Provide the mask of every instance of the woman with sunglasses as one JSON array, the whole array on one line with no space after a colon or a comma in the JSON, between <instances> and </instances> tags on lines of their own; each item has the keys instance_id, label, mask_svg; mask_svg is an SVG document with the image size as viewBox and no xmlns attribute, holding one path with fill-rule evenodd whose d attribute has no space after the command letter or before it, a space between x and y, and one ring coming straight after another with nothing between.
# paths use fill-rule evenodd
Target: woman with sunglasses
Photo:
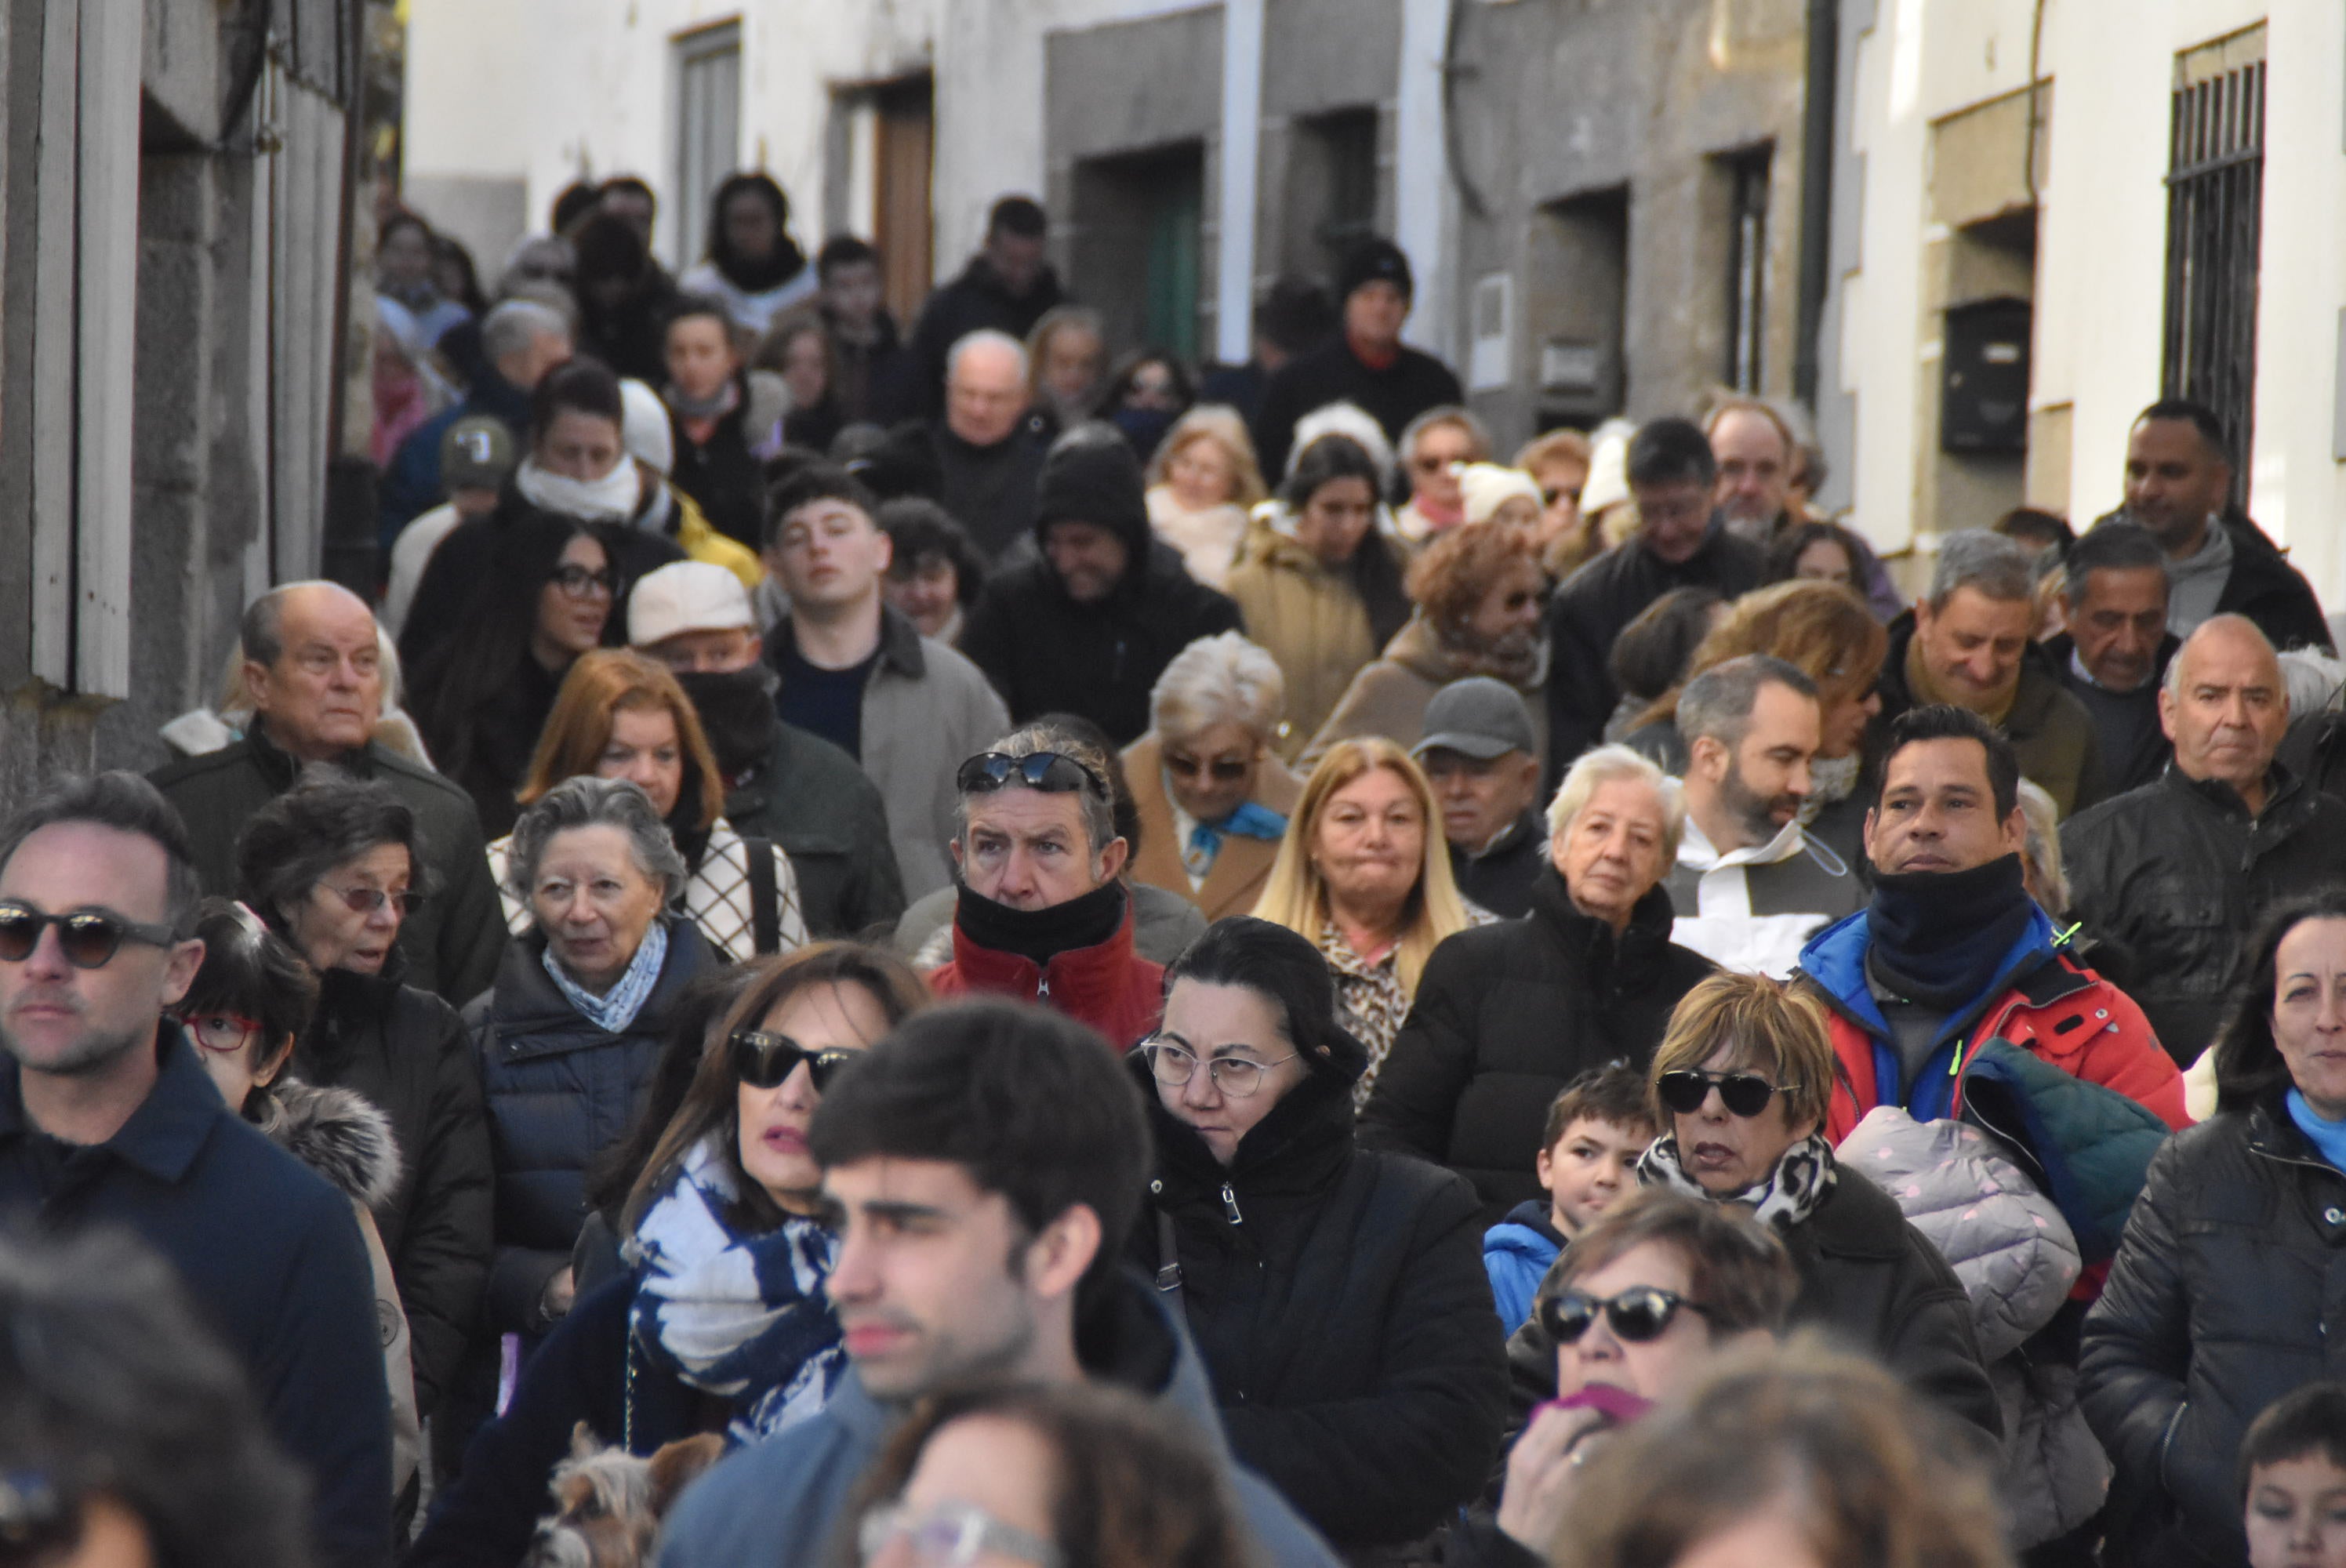
<instances>
[{"instance_id":1,"label":"woman with sunglasses","mask_svg":"<svg viewBox=\"0 0 2346 1568\"><path fill-rule=\"evenodd\" d=\"M1521 692L1533 717L1536 755L1545 760L1547 647L1541 627L1546 585L1530 532L1514 528L1471 527L1444 533L1410 565L1405 586L1416 611L1375 659L1361 669L1300 757L1307 767L1341 739L1380 735L1408 748L1422 737L1424 708L1440 688L1468 675L1484 675L1503 680Z\"/></svg>"},{"instance_id":2,"label":"woman with sunglasses","mask_svg":"<svg viewBox=\"0 0 2346 1568\"><path fill-rule=\"evenodd\" d=\"M1149 1209L1133 1233L1133 1258L1178 1301L1209 1371L1235 1456L1261 1474L1341 1552L1402 1547L1423 1539L1478 1492L1496 1455L1506 1390L1503 1337L1482 1269L1475 1194L1461 1177L1411 1158L1357 1149L1353 1138L1352 1089L1368 1063L1365 1046L1338 1024L1330 971L1311 942L1270 921L1236 916L1218 922L1168 970L1163 1024L1131 1057L1131 1072L1148 1097L1157 1164Z\"/></svg>"},{"instance_id":3,"label":"woman with sunglasses","mask_svg":"<svg viewBox=\"0 0 2346 1568\"><path fill-rule=\"evenodd\" d=\"M202 965L174 1011L226 1105L350 1198L372 1268L391 1406L393 1496L404 1492L419 1471L423 1446L409 1327L392 1263L372 1215L391 1203L402 1176L402 1152L388 1117L374 1104L352 1090L303 1084L288 1070L319 994L319 979L293 948L242 904L214 897L200 903L193 934L206 945Z\"/></svg>"},{"instance_id":4,"label":"woman with sunglasses","mask_svg":"<svg viewBox=\"0 0 2346 1568\"><path fill-rule=\"evenodd\" d=\"M253 815L238 842L239 896L317 975L315 1009L299 1028L290 1066L309 1084L352 1090L388 1117L401 1158L387 1193L372 1207L413 1334L415 1393L421 1412L432 1415L456 1381L492 1257L492 1159L478 1065L459 1013L438 996L406 984L407 964L397 938L426 891L414 813L390 787L319 767Z\"/></svg>"},{"instance_id":5,"label":"woman with sunglasses","mask_svg":"<svg viewBox=\"0 0 2346 1568\"><path fill-rule=\"evenodd\" d=\"M1420 548L1433 538L1465 524L1464 496L1458 472L1466 465L1488 462L1493 454L1489 435L1479 419L1465 408L1452 404L1432 408L1410 422L1396 443L1411 497L1395 516L1402 538Z\"/></svg>"},{"instance_id":6,"label":"woman with sunglasses","mask_svg":"<svg viewBox=\"0 0 2346 1568\"><path fill-rule=\"evenodd\" d=\"M689 1084L627 1196L618 1222L627 1272L588 1292L525 1367L507 1411L475 1438L458 1478L404 1563L515 1563L524 1554L553 1469L570 1451L575 1426L583 1420L597 1439L647 1457L667 1441L709 1431L752 1442L820 1410L847 1363L823 1283L836 1252L805 1135L825 1087L854 1057L927 1003L917 975L889 952L858 944L829 942L758 963L705 1040L679 1041L695 1057Z\"/></svg>"},{"instance_id":7,"label":"woman with sunglasses","mask_svg":"<svg viewBox=\"0 0 2346 1568\"><path fill-rule=\"evenodd\" d=\"M1168 890L1195 904L1209 921L1252 910L1268 879L1281 838L1300 795L1301 782L1271 753L1283 708L1284 677L1270 655L1239 633L1229 631L1192 644L1168 664L1151 694L1151 730L1123 752L1123 764L1144 829L1128 872L1135 881Z\"/></svg>"}]
</instances>

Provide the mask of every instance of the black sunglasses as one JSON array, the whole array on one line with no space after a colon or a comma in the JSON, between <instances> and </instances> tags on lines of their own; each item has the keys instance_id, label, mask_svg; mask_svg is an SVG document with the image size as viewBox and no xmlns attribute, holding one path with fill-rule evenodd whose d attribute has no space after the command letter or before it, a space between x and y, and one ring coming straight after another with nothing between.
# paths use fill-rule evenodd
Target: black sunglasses
<instances>
[{"instance_id":1,"label":"black sunglasses","mask_svg":"<svg viewBox=\"0 0 2346 1568\"><path fill-rule=\"evenodd\" d=\"M1040 751L1016 758L997 752L985 752L969 758L961 765L956 777L957 789L964 795L996 791L1015 781L1030 789L1047 793L1078 792L1088 787L1105 799L1112 797L1104 780L1085 763L1059 752Z\"/></svg>"},{"instance_id":2,"label":"black sunglasses","mask_svg":"<svg viewBox=\"0 0 2346 1568\"><path fill-rule=\"evenodd\" d=\"M818 1093L824 1092L836 1074L859 1054L853 1051L837 1047L810 1050L784 1034L746 1029L735 1032L729 1040L733 1069L740 1082L763 1090L780 1088L802 1062L808 1064L811 1080Z\"/></svg>"},{"instance_id":3,"label":"black sunglasses","mask_svg":"<svg viewBox=\"0 0 2346 1568\"><path fill-rule=\"evenodd\" d=\"M1773 1084L1764 1077L1749 1074L1681 1070L1662 1074L1656 1083L1656 1093L1665 1106L1677 1115L1694 1115L1701 1109L1713 1085L1717 1087L1725 1108L1735 1116L1748 1119L1762 1114L1775 1093L1789 1092L1791 1086Z\"/></svg>"},{"instance_id":4,"label":"black sunglasses","mask_svg":"<svg viewBox=\"0 0 2346 1568\"><path fill-rule=\"evenodd\" d=\"M365 887L342 888L321 881L315 885L332 893L353 914L371 916L387 901L394 902L402 918L413 916L426 902L426 895L418 891L411 890L391 892Z\"/></svg>"},{"instance_id":5,"label":"black sunglasses","mask_svg":"<svg viewBox=\"0 0 2346 1568\"><path fill-rule=\"evenodd\" d=\"M57 927L61 952L68 963L80 970L97 970L109 962L125 941L168 949L178 939L168 925L138 923L112 913L87 911L50 914L16 902L0 903L0 962L19 962L30 959L46 926Z\"/></svg>"},{"instance_id":6,"label":"black sunglasses","mask_svg":"<svg viewBox=\"0 0 2346 1568\"><path fill-rule=\"evenodd\" d=\"M1537 1308L1541 1326L1557 1344L1576 1343L1602 1311L1616 1337L1627 1343L1647 1343L1664 1334L1681 1308L1709 1317L1709 1309L1674 1292L1650 1286L1635 1286L1606 1300L1577 1289L1566 1289L1543 1299Z\"/></svg>"},{"instance_id":7,"label":"black sunglasses","mask_svg":"<svg viewBox=\"0 0 2346 1568\"><path fill-rule=\"evenodd\" d=\"M1254 765L1253 759L1219 758L1209 759L1192 758L1168 751L1162 754L1163 765L1168 772L1181 778L1192 778L1202 774L1222 782L1235 782L1246 777Z\"/></svg>"}]
</instances>

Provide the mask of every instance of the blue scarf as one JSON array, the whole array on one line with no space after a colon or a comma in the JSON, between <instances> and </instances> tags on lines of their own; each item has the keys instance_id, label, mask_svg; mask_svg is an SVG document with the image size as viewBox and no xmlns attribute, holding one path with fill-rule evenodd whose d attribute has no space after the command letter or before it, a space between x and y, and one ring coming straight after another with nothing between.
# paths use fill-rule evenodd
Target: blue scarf
<instances>
[{"instance_id":1,"label":"blue scarf","mask_svg":"<svg viewBox=\"0 0 2346 1568\"><path fill-rule=\"evenodd\" d=\"M2342 1171L2346 1171L2346 1121L2330 1121L2320 1116L2303 1097L2299 1090L2292 1086L2287 1093L2286 1105L2290 1119L2327 1162Z\"/></svg>"},{"instance_id":2,"label":"blue scarf","mask_svg":"<svg viewBox=\"0 0 2346 1568\"><path fill-rule=\"evenodd\" d=\"M1245 800L1218 823L1198 822L1192 830L1182 850L1185 867L1192 876L1203 878L1210 870L1226 834L1271 841L1283 838L1288 826L1287 817L1257 802Z\"/></svg>"},{"instance_id":3,"label":"blue scarf","mask_svg":"<svg viewBox=\"0 0 2346 1568\"><path fill-rule=\"evenodd\" d=\"M620 1033L632 1023L648 999L660 976L668 944L666 924L655 918L629 965L607 993L598 997L576 983L559 964L550 942L542 955L543 964L563 995L577 1012L607 1033Z\"/></svg>"},{"instance_id":4,"label":"blue scarf","mask_svg":"<svg viewBox=\"0 0 2346 1568\"><path fill-rule=\"evenodd\" d=\"M790 1216L777 1231L744 1236L729 1228L725 1215L740 1194L713 1135L693 1145L668 1191L649 1207L625 1248L639 1274L630 1316L633 1342L649 1359L694 1387L734 1401L731 1441L743 1443L771 1435L821 1410L847 1367L840 1325L823 1288L838 1255L836 1235L813 1219Z\"/></svg>"}]
</instances>

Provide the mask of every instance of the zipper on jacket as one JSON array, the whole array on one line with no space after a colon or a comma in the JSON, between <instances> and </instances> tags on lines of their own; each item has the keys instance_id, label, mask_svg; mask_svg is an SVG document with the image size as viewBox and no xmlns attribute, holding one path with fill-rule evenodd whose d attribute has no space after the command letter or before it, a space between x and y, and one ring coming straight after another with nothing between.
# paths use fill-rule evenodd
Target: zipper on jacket
<instances>
[{"instance_id":1,"label":"zipper on jacket","mask_svg":"<svg viewBox=\"0 0 2346 1568\"><path fill-rule=\"evenodd\" d=\"M1241 1226L1244 1221L1231 1185L1226 1181L1220 1186L1219 1195L1224 1207L1227 1219L1234 1227Z\"/></svg>"},{"instance_id":2,"label":"zipper on jacket","mask_svg":"<svg viewBox=\"0 0 2346 1568\"><path fill-rule=\"evenodd\" d=\"M1036 996L1036 1001L1046 1001L1050 995L1047 972L1038 975Z\"/></svg>"}]
</instances>

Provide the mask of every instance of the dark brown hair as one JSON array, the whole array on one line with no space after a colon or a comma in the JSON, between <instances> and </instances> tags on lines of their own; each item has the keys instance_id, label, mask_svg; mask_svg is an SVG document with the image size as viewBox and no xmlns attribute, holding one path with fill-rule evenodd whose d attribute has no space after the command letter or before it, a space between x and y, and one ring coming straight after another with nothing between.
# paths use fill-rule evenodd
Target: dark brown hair
<instances>
[{"instance_id":1,"label":"dark brown hair","mask_svg":"<svg viewBox=\"0 0 2346 1568\"><path fill-rule=\"evenodd\" d=\"M1649 1137L1658 1131L1644 1076L1622 1061L1582 1073L1556 1095L1548 1110L1541 1147L1552 1152L1576 1120L1594 1120L1633 1131L1644 1130Z\"/></svg>"},{"instance_id":2,"label":"dark brown hair","mask_svg":"<svg viewBox=\"0 0 2346 1568\"><path fill-rule=\"evenodd\" d=\"M1647 1187L1596 1219L1568 1247L1553 1274L1543 1282L1542 1297L1551 1296L1647 1242L1672 1247L1688 1266L1690 1298L1703 1308L1714 1336L1754 1329L1781 1332L1801 1285L1797 1269L1775 1232L1733 1206L1708 1202L1666 1189Z\"/></svg>"},{"instance_id":3,"label":"dark brown hair","mask_svg":"<svg viewBox=\"0 0 2346 1568\"><path fill-rule=\"evenodd\" d=\"M2258 927L2249 945L2246 972L2232 994L2231 1010L2214 1047L2218 1112L2244 1112L2292 1082L2271 1031L2271 1016L2276 999L2279 946L2297 926L2316 920L2346 920L2346 887L2332 885L2291 901L2274 911Z\"/></svg>"}]
</instances>

